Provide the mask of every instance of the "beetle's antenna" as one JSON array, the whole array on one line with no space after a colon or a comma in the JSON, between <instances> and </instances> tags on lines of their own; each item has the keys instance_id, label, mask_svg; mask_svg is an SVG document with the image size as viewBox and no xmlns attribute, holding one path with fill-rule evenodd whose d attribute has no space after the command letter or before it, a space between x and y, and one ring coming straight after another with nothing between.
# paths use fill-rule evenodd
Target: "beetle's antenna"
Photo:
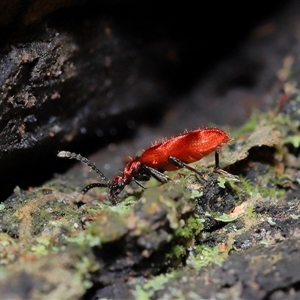
<instances>
[{"instance_id":1,"label":"beetle's antenna","mask_svg":"<svg viewBox=\"0 0 300 300\"><path fill-rule=\"evenodd\" d=\"M91 184L90 184L84 187L81 192L83 194L87 193L90 189L92 189L96 187L110 187L110 182L109 184L105 183L93 183Z\"/></svg>"},{"instance_id":2,"label":"beetle's antenna","mask_svg":"<svg viewBox=\"0 0 300 300\"><path fill-rule=\"evenodd\" d=\"M87 191L86 189L88 186L83 189L83 191L86 190L85 193L90 189L96 186L108 187L111 183L106 177L91 161L84 157L79 154L67 151L61 151L56 155L59 157L66 158L75 159L85 164L91 168L93 170L100 176L101 180L105 181L105 183L99 183L99 185L95 185L96 184L95 182L94 186L87 189Z\"/></svg>"}]
</instances>

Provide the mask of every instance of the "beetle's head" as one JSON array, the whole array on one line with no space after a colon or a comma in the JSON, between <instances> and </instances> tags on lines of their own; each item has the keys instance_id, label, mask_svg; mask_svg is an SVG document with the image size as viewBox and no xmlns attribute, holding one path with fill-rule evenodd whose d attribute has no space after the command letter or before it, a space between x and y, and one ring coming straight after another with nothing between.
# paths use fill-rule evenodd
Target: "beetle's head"
<instances>
[{"instance_id":1,"label":"beetle's head","mask_svg":"<svg viewBox=\"0 0 300 300\"><path fill-rule=\"evenodd\" d=\"M116 176L113 180L110 187L110 195L112 198L116 198L119 193L124 189L124 187L130 183L130 180L123 178L125 177L120 176Z\"/></svg>"}]
</instances>

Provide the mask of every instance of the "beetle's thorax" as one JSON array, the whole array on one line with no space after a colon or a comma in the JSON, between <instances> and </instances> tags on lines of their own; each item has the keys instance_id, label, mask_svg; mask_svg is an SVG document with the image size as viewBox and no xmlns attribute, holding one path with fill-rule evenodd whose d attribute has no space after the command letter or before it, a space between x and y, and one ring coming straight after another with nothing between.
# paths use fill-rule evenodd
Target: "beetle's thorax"
<instances>
[{"instance_id":1,"label":"beetle's thorax","mask_svg":"<svg viewBox=\"0 0 300 300\"><path fill-rule=\"evenodd\" d=\"M141 170L142 166L140 160L139 162L139 157L136 157L136 158L129 162L125 167L123 172L123 176L122 177L127 180L132 181L133 178L141 172Z\"/></svg>"},{"instance_id":2,"label":"beetle's thorax","mask_svg":"<svg viewBox=\"0 0 300 300\"><path fill-rule=\"evenodd\" d=\"M142 166L139 160L139 157L136 157L136 158L129 162L125 167L122 176L116 176L113 180L110 189L110 193L112 197L116 197L124 188L126 184L127 185L131 183L131 182L134 178L136 176L141 172Z\"/></svg>"}]
</instances>

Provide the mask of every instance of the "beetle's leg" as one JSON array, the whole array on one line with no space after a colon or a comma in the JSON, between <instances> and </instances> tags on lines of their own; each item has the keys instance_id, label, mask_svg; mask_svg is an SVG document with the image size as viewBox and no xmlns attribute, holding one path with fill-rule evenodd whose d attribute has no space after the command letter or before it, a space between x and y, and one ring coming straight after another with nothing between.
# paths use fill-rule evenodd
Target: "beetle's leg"
<instances>
[{"instance_id":1,"label":"beetle's leg","mask_svg":"<svg viewBox=\"0 0 300 300\"><path fill-rule=\"evenodd\" d=\"M148 181L150 179L151 175L147 173L140 173L135 175L134 174L134 179L132 180L144 181Z\"/></svg>"},{"instance_id":2,"label":"beetle's leg","mask_svg":"<svg viewBox=\"0 0 300 300\"><path fill-rule=\"evenodd\" d=\"M153 177L160 182L163 183L164 183L171 179L170 178L159 171L153 168L144 165L143 167L144 169L144 173L137 174L133 179L137 185L139 185L141 188L146 189L146 187L137 180L145 181L148 181L152 175L152 177Z\"/></svg>"},{"instance_id":3,"label":"beetle's leg","mask_svg":"<svg viewBox=\"0 0 300 300\"><path fill-rule=\"evenodd\" d=\"M148 171L151 176L152 176L157 180L162 183L166 183L166 182L171 180L171 178L159 171L151 167L144 165L143 164L143 168L144 168Z\"/></svg>"},{"instance_id":4,"label":"beetle's leg","mask_svg":"<svg viewBox=\"0 0 300 300\"><path fill-rule=\"evenodd\" d=\"M134 178L134 182L139 186L144 189L146 189L146 187L138 181L135 179Z\"/></svg>"},{"instance_id":5,"label":"beetle's leg","mask_svg":"<svg viewBox=\"0 0 300 300\"><path fill-rule=\"evenodd\" d=\"M138 173L140 174L135 175L133 179L135 183L141 187L141 188L146 189L146 188L143 184L139 182L140 180L143 181L148 181L150 179L150 175L148 174L142 173Z\"/></svg>"},{"instance_id":6,"label":"beetle's leg","mask_svg":"<svg viewBox=\"0 0 300 300\"><path fill-rule=\"evenodd\" d=\"M233 178L237 180L238 180L238 177L229 173L226 171L220 168L219 163L219 150L216 150L215 153L215 167L214 172L224 176L227 177Z\"/></svg>"},{"instance_id":7,"label":"beetle's leg","mask_svg":"<svg viewBox=\"0 0 300 300\"><path fill-rule=\"evenodd\" d=\"M215 170L218 170L219 168L219 150L216 150L215 153Z\"/></svg>"},{"instance_id":8,"label":"beetle's leg","mask_svg":"<svg viewBox=\"0 0 300 300\"><path fill-rule=\"evenodd\" d=\"M186 168L191 171L196 173L197 174L202 176L202 174L194 168L192 167L180 160L175 157L171 156L168 157L168 162L177 167L182 168Z\"/></svg>"}]
</instances>

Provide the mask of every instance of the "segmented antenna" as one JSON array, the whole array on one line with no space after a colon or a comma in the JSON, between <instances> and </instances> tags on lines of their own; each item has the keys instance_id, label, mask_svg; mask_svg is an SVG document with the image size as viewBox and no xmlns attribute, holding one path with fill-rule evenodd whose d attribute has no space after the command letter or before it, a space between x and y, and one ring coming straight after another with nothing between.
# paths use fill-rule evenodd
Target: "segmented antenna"
<instances>
[{"instance_id":1,"label":"segmented antenna","mask_svg":"<svg viewBox=\"0 0 300 300\"><path fill-rule=\"evenodd\" d=\"M111 185L111 183L94 183L90 184L84 187L81 192L83 194L87 193L90 189L92 189L96 187L110 187Z\"/></svg>"},{"instance_id":2,"label":"segmented antenna","mask_svg":"<svg viewBox=\"0 0 300 300\"><path fill-rule=\"evenodd\" d=\"M106 177L91 161L84 157L79 154L67 151L61 151L56 155L59 157L66 158L75 159L85 164L91 168L93 170L100 176L101 180L105 181L104 185L102 186L109 186L111 183ZM102 183L99 183L99 187L100 185ZM87 192L90 188L86 190Z\"/></svg>"}]
</instances>

